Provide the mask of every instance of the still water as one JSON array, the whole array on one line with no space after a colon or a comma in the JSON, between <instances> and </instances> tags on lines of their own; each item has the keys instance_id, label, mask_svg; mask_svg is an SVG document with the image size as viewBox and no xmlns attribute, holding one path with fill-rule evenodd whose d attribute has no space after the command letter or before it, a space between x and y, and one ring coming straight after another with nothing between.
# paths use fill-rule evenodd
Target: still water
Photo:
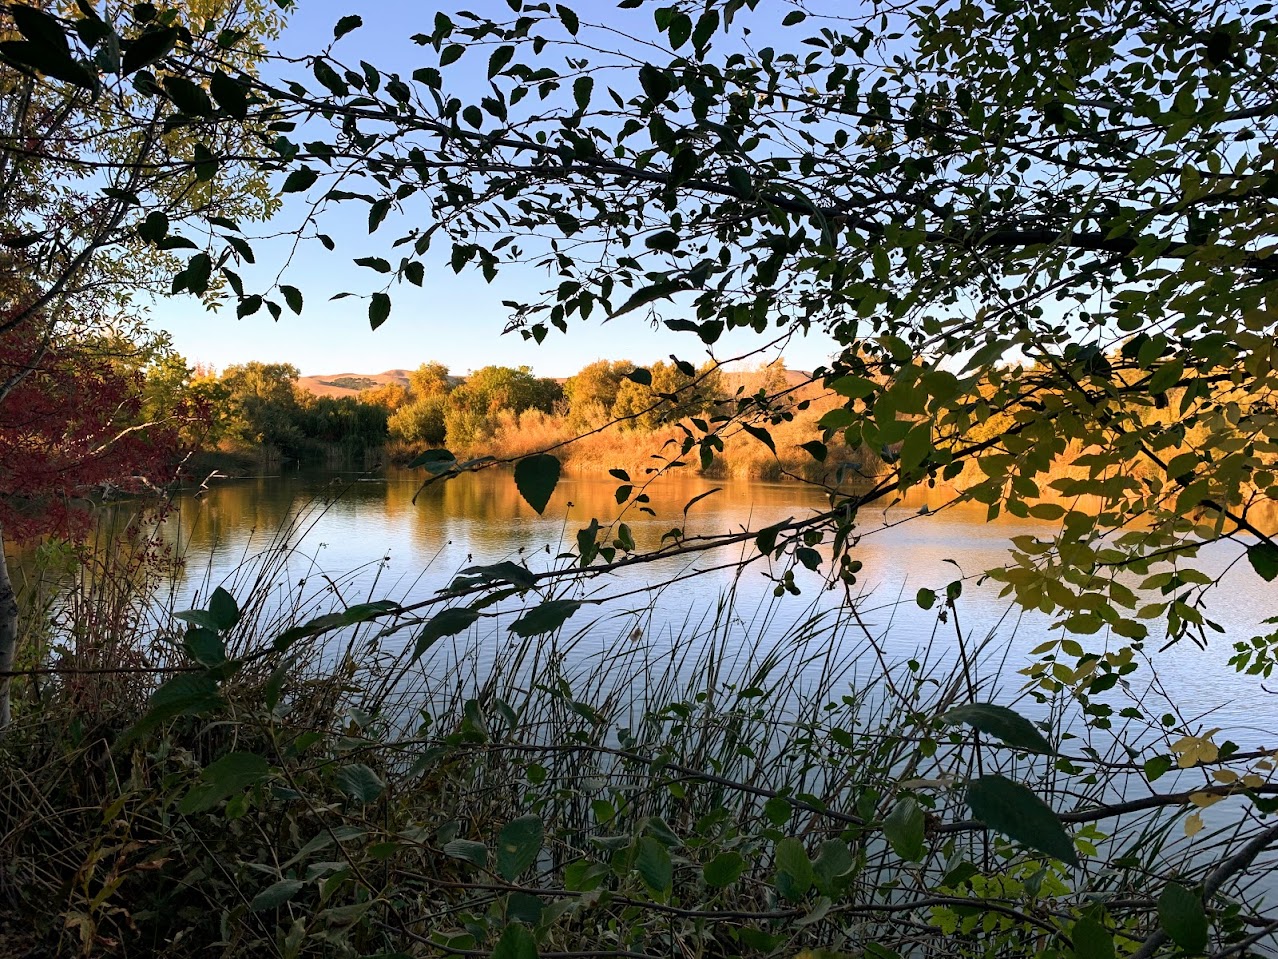
<instances>
[{"instance_id":1,"label":"still water","mask_svg":"<svg viewBox=\"0 0 1278 959\"><path fill-rule=\"evenodd\" d=\"M182 494L167 531L187 557L175 602L192 606L220 583L240 597L269 583L279 605L303 595L348 605L382 598L408 604L432 598L465 567L514 559L537 572L572 562L558 555L575 548L576 534L592 520L626 522L640 549L655 547L673 526L695 535L754 529L824 509L824 497L795 484L667 478L649 488L651 515L615 503L616 481L606 478L564 478L541 517L520 498L509 474L486 472L419 489L422 473L392 470L381 474L286 473L275 477L220 481L199 495ZM958 626L970 647L982 647L980 677L988 697L1010 704L1024 698L1017 670L1031 661L1030 649L1059 636L1046 616L1018 613L980 573L1003 562L1011 536L1049 531L1048 525L1008 518L986 523L983 506L919 515L925 500L913 499L894 507L863 510L855 554L864 565L853 593L824 591L820 573L796 572L802 596L773 600L773 570L757 560L739 573L732 560L757 555L753 549L674 557L588 580L572 597L614 601L586 607L569 621L564 633L576 633L573 655L605 661L621 653L659 657L698 632L730 592L741 644L757 647L780 641L816 613L857 610L824 638L826 656L796 669L828 670L833 662L850 677L927 654L935 668L953 667ZM1186 724L1219 729L1246 749L1278 746L1278 703L1258 678L1241 676L1227 664L1234 642L1274 630L1262 622L1276 613L1276 592L1239 559L1242 548L1222 543L1199 560L1206 572L1222 574L1221 584L1208 595L1208 614L1227 629L1202 648L1187 640L1162 651L1156 639L1147 643L1161 689L1149 687L1149 668L1109 693L1116 710L1135 700L1157 715L1164 693L1181 706ZM921 586L939 590L962 576L965 586L954 618L918 608L913 598ZM477 640L480 660L502 655L506 627L520 612L513 605ZM1086 649L1124 645L1123 639L1083 638ZM407 630L386 641L391 644L409 642ZM866 655L870 639L883 655Z\"/></svg>"}]
</instances>

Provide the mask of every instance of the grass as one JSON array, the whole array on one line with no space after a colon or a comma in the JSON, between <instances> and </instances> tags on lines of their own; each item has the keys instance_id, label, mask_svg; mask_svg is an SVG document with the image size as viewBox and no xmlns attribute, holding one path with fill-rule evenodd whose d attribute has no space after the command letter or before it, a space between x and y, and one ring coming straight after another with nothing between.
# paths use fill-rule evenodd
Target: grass
<instances>
[{"instance_id":1,"label":"grass","mask_svg":"<svg viewBox=\"0 0 1278 959\"><path fill-rule=\"evenodd\" d=\"M1017 704L1059 743L1060 757L1034 755L942 718L957 703L1018 699L998 640L940 631L908 662L894 662L857 615L858 601L793 609L770 601L749 607L731 590L713 608L671 619L654 605L608 610L556 633L520 640L478 624L411 658L419 620L401 613L316 631L275 653L275 638L344 608L341 577L326 578L297 547L322 502L250 552L227 582L202 584L198 602L213 612L216 586L236 597L237 617L202 621L237 666L199 670L185 650L200 635L173 617L173 557L157 551L154 527L138 521L98 545L46 610L38 660L71 669L24 688L18 720L0 745L0 902L33 919L32 955L285 956L462 955L791 956L813 950L869 956L1068 955L1087 921L1129 953L1159 931L1158 896L1172 881L1191 891L1204 883L1213 947L1227 950L1262 928L1266 853L1211 881L1269 826L1242 812L1188 842L1182 837L1183 801L1118 814L1115 799L1169 794L1168 779L1153 787L1142 763L1167 751L1153 719L1098 724L1069 693ZM996 774L1025 785L1066 819L1082 869L973 824L964 782ZM158 699L187 682L208 683L216 698L185 701L184 714L147 720ZM1167 705L1146 701L1140 715L1157 716ZM102 667L156 672L95 673Z\"/></svg>"},{"instance_id":2,"label":"grass","mask_svg":"<svg viewBox=\"0 0 1278 959\"><path fill-rule=\"evenodd\" d=\"M681 458L707 478L828 481L841 465L858 474L877 477L886 467L873 451L840 449L836 444L828 460L821 463L799 446L821 433L816 424L822 415L836 405L837 395L809 387L781 405L792 418L776 423L760 423L769 431L777 452L736 425L722 433L723 446L708 467L701 465L696 452L680 457L681 444L693 424L670 424L651 431L605 421L578 423L565 416L532 410L517 414L505 410L494 417L489 434L471 446L453 451L463 458L485 455L515 460L553 447L568 472L580 475L603 475L612 469L623 469L635 476ZM419 451L416 447L395 447L390 450L391 461L403 461ZM811 404L801 411L795 405L802 398Z\"/></svg>"}]
</instances>

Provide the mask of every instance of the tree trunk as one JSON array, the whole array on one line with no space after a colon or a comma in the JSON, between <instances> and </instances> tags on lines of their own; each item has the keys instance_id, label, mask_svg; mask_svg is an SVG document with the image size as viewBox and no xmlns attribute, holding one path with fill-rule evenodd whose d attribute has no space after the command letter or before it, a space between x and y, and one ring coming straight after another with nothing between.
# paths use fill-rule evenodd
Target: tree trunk
<instances>
[{"instance_id":1,"label":"tree trunk","mask_svg":"<svg viewBox=\"0 0 1278 959\"><path fill-rule=\"evenodd\" d=\"M0 526L0 737L11 722L11 675L6 675L13 670L18 636L18 605L4 553L3 530Z\"/></svg>"}]
</instances>

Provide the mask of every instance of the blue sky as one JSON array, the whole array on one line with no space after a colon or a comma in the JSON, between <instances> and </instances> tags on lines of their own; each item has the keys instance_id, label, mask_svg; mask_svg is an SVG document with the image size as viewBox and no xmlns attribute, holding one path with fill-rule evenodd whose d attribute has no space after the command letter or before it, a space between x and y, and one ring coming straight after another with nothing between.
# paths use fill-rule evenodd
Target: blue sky
<instances>
[{"instance_id":1,"label":"blue sky","mask_svg":"<svg viewBox=\"0 0 1278 959\"><path fill-rule=\"evenodd\" d=\"M340 291L367 292L374 288L373 273L351 265L354 256L384 254L383 234L395 236L393 214L376 238L367 237L365 204L346 204L348 208L326 216L323 228L339 242L336 253L327 253L316 241L301 245L284 279L302 290L306 305L300 317L286 311L277 323L265 312L237 321L233 304L211 313L189 296L159 301L151 311L152 323L170 333L175 348L189 360L219 367L250 360L293 363L305 374L373 372L438 360L458 374L490 364L531 366L539 375L566 376L597 358L626 358L645 364L673 353L698 363L708 355L695 336L656 330L637 312L610 322L574 322L567 336L553 332L540 347L516 335L501 335L508 313L500 301L533 294L551 283L531 269L505 269L491 286L477 273L429 269L423 290L401 283L392 289L394 307L390 319L378 331L370 331L364 299L330 300ZM437 63L435 53L410 41L412 33L430 31L436 9L454 10L453 3L427 5L387 0L360 3L325 0L301 0L278 46L283 54L296 56L319 50L331 40L333 24L344 14L360 13L365 25L341 40L336 52L347 63L366 58L380 69L409 75L414 68ZM788 343L784 352L789 368L810 369L827 361L835 347L822 333ZM289 243L255 242L259 268L242 271L250 284L268 285L288 257ZM746 352L760 344L756 334L739 331L715 344L720 359ZM299 203L287 203L274 224L257 225L261 234L286 230L299 220ZM458 0L461 7L503 18L510 10L501 0ZM596 0L576 4L583 17L597 14ZM664 318L680 316L678 308L667 303ZM475 75L476 92L484 78Z\"/></svg>"}]
</instances>

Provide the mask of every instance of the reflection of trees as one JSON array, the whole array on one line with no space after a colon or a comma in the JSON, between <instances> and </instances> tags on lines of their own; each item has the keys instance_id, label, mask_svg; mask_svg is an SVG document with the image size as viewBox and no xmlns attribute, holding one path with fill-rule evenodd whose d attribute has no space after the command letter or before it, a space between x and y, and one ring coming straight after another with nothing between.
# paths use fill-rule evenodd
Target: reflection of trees
<instances>
[{"instance_id":1,"label":"reflection of trees","mask_svg":"<svg viewBox=\"0 0 1278 959\"><path fill-rule=\"evenodd\" d=\"M596 517L604 524L618 520L627 524L639 549L656 549L669 529L681 526L689 537L759 527L825 507L825 499L797 485L728 480L718 483L682 476L664 477L648 488L655 517L616 505L616 481L605 478L565 478L541 517L520 498L508 471L465 476L419 489L424 474L396 469L372 481L303 473L227 482L200 496L180 495L164 529L165 541L184 553L188 588L210 575L219 576L291 534L295 544L313 522L315 529L299 544L308 556L327 545L318 559L327 571L338 576L390 553L392 581L403 580L400 589L383 589L380 595L401 599L407 591L420 598L446 583L461 566L521 557L537 570L556 564L555 553L575 544L576 533ZM933 585L958 575L944 560L960 559L968 573L979 563L996 564L1008 537L1021 532L1049 531L1053 525L1003 516L990 525L984 504L961 504L887 531L879 528L916 515L924 505L934 512L952 498L952 490L913 490L890 510L866 510L858 519L858 556L865 565L864 586L885 583ZM638 575L636 584L678 574L686 560L671 560ZM727 585L727 573L687 594L705 597L705 588ZM684 505L718 485L721 490L693 504L685 520ZM1272 505L1269 514L1252 517L1272 527L1278 524ZM1089 504L1070 502L1070 508L1087 509ZM605 529L600 538L617 535Z\"/></svg>"},{"instance_id":2,"label":"reflection of trees","mask_svg":"<svg viewBox=\"0 0 1278 959\"><path fill-rule=\"evenodd\" d=\"M537 515L519 495L509 473L487 473L431 483L411 502L421 483L421 474L395 470L388 474L386 509L399 519L401 513L411 517L414 545L422 551L435 551L449 539L466 546L478 560L519 550L538 550L549 544L554 551L562 535L568 542L595 517L605 524L618 518L630 527L639 547L657 547L664 532L684 525L683 509L691 499L718 486L721 491L696 503L688 515L687 532L722 532L770 515L779 519L821 506L821 498L798 486L730 481L718 483L686 476L663 477L647 489L655 516L642 513L633 505L623 511L614 498L618 482L605 478L564 478L542 517Z\"/></svg>"},{"instance_id":3,"label":"reflection of trees","mask_svg":"<svg viewBox=\"0 0 1278 959\"><path fill-rule=\"evenodd\" d=\"M326 510L375 512L381 515L387 508L387 484L383 482L360 482L355 477L305 474L227 481L199 494L183 493L175 499L173 512L166 526L167 538L189 554L200 554L218 550L242 550L254 541L263 545L290 526L303 527Z\"/></svg>"}]
</instances>

